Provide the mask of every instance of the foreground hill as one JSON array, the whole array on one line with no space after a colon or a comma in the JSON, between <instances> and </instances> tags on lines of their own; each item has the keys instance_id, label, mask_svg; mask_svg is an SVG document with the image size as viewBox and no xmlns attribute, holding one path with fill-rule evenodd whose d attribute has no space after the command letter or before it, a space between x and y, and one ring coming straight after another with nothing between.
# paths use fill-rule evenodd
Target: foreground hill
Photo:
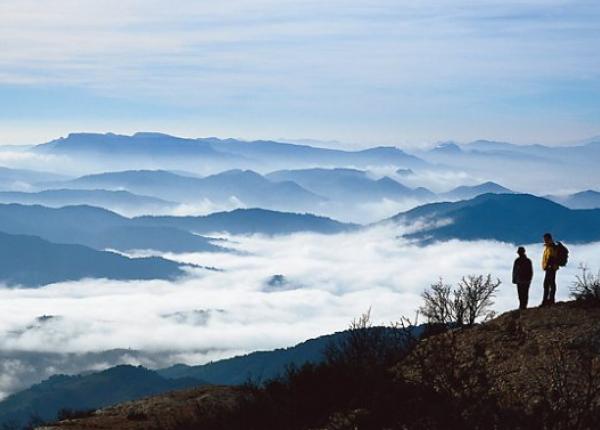
<instances>
[{"instance_id":1,"label":"foreground hill","mask_svg":"<svg viewBox=\"0 0 600 430\"><path fill-rule=\"evenodd\" d=\"M599 422L600 368L597 363L600 307L568 302L549 307L508 312L489 322L469 328L455 329L432 335L417 343L394 363L384 357L388 350L373 337L357 337L359 344L368 350L345 348L342 358L324 365L289 373L287 382L274 382L261 389L248 387L237 388L207 387L177 392L126 403L97 411L86 417L61 422L44 429L181 429L342 429L393 429L416 428L439 430L452 428L471 429L594 429Z\"/></svg>"},{"instance_id":2,"label":"foreground hill","mask_svg":"<svg viewBox=\"0 0 600 430\"><path fill-rule=\"evenodd\" d=\"M104 278L120 280L163 279L173 280L185 273L180 264L158 257L132 259L112 252L99 251L80 245L57 244L46 241L38 237L21 235L11 235L0 232L0 285L34 287L59 282L75 280L86 278Z\"/></svg>"},{"instance_id":3,"label":"foreground hill","mask_svg":"<svg viewBox=\"0 0 600 430\"><path fill-rule=\"evenodd\" d=\"M451 203L437 203L421 206L407 212L401 213L390 219L395 222L404 223L424 222L427 227L406 237L430 241L441 241L454 239L469 240L489 239L518 244L539 242L545 232L551 232L557 240L575 243L590 243L600 240L600 210L572 210L546 199L526 194L486 194L470 200Z\"/></svg>"},{"instance_id":4,"label":"foreground hill","mask_svg":"<svg viewBox=\"0 0 600 430\"><path fill-rule=\"evenodd\" d=\"M262 381L276 377L284 373L286 366L291 365L300 366L308 362L317 363L323 361L323 354L327 345L331 342L345 338L349 332L341 332L308 340L292 347L252 353L197 366L178 365L155 371L151 371L140 367L124 366L116 366L100 372L89 373L76 376L55 376L12 395L0 402L0 426L11 420L23 422L33 415L39 416L46 420L53 420L61 409L79 410L91 408L95 409L127 400L134 400L151 394L167 392L173 389L208 384L223 384L228 385L243 384L249 380ZM133 387L127 388L129 381L135 381ZM114 391L107 390L110 386L114 387Z\"/></svg>"}]
</instances>

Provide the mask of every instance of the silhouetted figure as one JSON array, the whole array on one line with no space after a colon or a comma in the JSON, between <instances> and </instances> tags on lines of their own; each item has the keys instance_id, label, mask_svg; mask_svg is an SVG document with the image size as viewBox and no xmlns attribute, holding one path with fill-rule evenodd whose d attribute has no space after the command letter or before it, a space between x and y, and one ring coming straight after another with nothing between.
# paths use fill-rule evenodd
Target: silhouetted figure
<instances>
[{"instance_id":1,"label":"silhouetted figure","mask_svg":"<svg viewBox=\"0 0 600 430\"><path fill-rule=\"evenodd\" d=\"M556 273L559 267L556 256L556 245L551 234L547 232L544 236L544 245L545 243L542 259L542 268L545 272L544 283L544 294L541 306L551 305L555 303L556 283Z\"/></svg>"},{"instance_id":2,"label":"silhouetted figure","mask_svg":"<svg viewBox=\"0 0 600 430\"><path fill-rule=\"evenodd\" d=\"M514 261L512 277L512 282L517 285L519 301L519 309L527 309L529 290L533 276L533 266L531 260L526 255L526 251L524 247L519 247L517 251L519 257Z\"/></svg>"}]
</instances>

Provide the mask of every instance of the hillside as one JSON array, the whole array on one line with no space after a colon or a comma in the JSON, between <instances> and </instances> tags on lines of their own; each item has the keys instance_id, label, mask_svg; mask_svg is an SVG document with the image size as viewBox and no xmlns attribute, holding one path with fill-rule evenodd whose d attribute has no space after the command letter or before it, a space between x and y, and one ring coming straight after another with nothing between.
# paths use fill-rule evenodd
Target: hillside
<instances>
[{"instance_id":1,"label":"hillside","mask_svg":"<svg viewBox=\"0 0 600 430\"><path fill-rule=\"evenodd\" d=\"M125 251L136 249L150 249L167 252L223 252L223 248L211 243L211 239L196 235L186 231L166 226L139 226L132 220L105 209L88 206L70 206L58 208L50 208L38 205L0 204L0 230L10 234L34 235L55 243L78 244L99 250L110 249Z\"/></svg>"},{"instance_id":2,"label":"hillside","mask_svg":"<svg viewBox=\"0 0 600 430\"><path fill-rule=\"evenodd\" d=\"M87 190L57 189L34 192L14 192L0 191L0 203L15 203L33 205L41 205L51 207L57 207L79 205L85 205L101 207L124 214L142 214L173 209L177 205L176 203L152 197L133 194L126 191Z\"/></svg>"},{"instance_id":3,"label":"hillside","mask_svg":"<svg viewBox=\"0 0 600 430\"><path fill-rule=\"evenodd\" d=\"M364 356L373 366L352 367L355 361L347 349L345 359L325 365L319 369L309 368L291 374L288 383L272 383L264 389L209 387L178 392L127 403L98 411L88 417L61 422L43 429L181 429L204 428L254 429L265 428L294 429L342 429L351 428L382 429L421 428L426 429L475 428L517 429L568 428L591 429L596 422L600 395L600 368L596 360L600 330L600 307L585 306L574 301L550 307L508 312L488 322L471 328L455 329L425 338L393 365L376 372L379 358Z\"/></svg>"},{"instance_id":4,"label":"hillside","mask_svg":"<svg viewBox=\"0 0 600 430\"><path fill-rule=\"evenodd\" d=\"M202 381L189 378L181 379L169 379L161 377L157 373L141 367L123 365L89 375L80 375L76 376L60 375L53 376L42 383L35 385L28 390L12 395L2 401L2 408L0 412L0 423L12 422L25 423L32 415L45 420L51 420L56 418L58 412L65 407L65 399L69 400L69 408L76 410L87 410L167 391L202 385Z\"/></svg>"},{"instance_id":5,"label":"hillside","mask_svg":"<svg viewBox=\"0 0 600 430\"><path fill-rule=\"evenodd\" d=\"M0 232L0 284L15 286L35 287L58 282L71 281L86 278L104 278L120 280L165 279L173 280L185 274L182 265L159 257L137 258L129 258L112 252L100 251L79 245L52 243L34 236L18 235L11 235Z\"/></svg>"},{"instance_id":6,"label":"hillside","mask_svg":"<svg viewBox=\"0 0 600 430\"><path fill-rule=\"evenodd\" d=\"M424 228L405 237L427 241L442 241L454 239L469 240L489 239L518 244L539 242L545 232L551 232L557 240L575 243L590 243L600 240L600 210L572 210L546 199L526 194L484 194L473 199L452 203L437 203L425 205L392 217L391 221L409 224L416 222L424 222Z\"/></svg>"}]
</instances>

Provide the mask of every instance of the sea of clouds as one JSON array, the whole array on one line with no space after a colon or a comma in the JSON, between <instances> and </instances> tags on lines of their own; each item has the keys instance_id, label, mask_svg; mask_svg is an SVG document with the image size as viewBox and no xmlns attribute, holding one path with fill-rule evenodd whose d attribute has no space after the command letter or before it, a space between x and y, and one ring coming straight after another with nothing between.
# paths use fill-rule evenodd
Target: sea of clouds
<instances>
[{"instance_id":1,"label":"sea of clouds","mask_svg":"<svg viewBox=\"0 0 600 430\"><path fill-rule=\"evenodd\" d=\"M496 300L495 311L502 312L517 307L516 288L509 282L516 248L512 245L489 241L465 242L456 241L420 246L401 238L402 226L380 225L364 231L334 235L300 234L278 237L256 236L231 236L226 238L237 253L205 253L166 255L170 259L215 267L220 270L195 269L178 282L86 280L56 284L36 289L0 288L0 350L4 357L0 381L0 394L6 394L57 372L73 373L91 368L98 369L121 362L157 367L180 362L196 364L256 350L265 350L293 345L307 339L345 329L352 320L370 308L375 324L387 324L405 316L414 318L424 289L441 277L454 285L463 275L488 273L502 281ZM558 275L558 299L566 299L580 263L586 263L593 269L599 253L598 244L571 246L571 262ZM538 305L541 300L543 274L538 269L532 283L530 305ZM121 354L118 359L100 358L102 351L130 347L132 354ZM537 269L542 250L540 243L526 247ZM56 357L40 364L31 359L32 355ZM87 352L89 360L80 359Z\"/></svg>"}]
</instances>

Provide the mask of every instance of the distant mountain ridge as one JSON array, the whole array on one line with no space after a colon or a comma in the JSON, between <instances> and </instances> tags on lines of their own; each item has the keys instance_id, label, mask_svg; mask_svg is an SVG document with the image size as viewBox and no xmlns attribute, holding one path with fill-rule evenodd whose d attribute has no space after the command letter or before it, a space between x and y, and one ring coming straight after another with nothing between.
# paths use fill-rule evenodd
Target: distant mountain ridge
<instances>
[{"instance_id":1,"label":"distant mountain ridge","mask_svg":"<svg viewBox=\"0 0 600 430\"><path fill-rule=\"evenodd\" d=\"M378 147L355 151L324 148L265 140L245 141L234 139L221 139L213 137L192 139L176 137L160 133L140 132L130 136L108 133L104 134L92 133L72 133L65 137L34 147L34 152L77 155L86 154L141 155L163 157L175 157L180 156L219 160L235 160L241 165L261 165L284 162L302 165L310 165L315 163L366 166L374 164L383 164L396 163L408 167L425 166L426 162L395 147Z\"/></svg>"},{"instance_id":2,"label":"distant mountain ridge","mask_svg":"<svg viewBox=\"0 0 600 430\"><path fill-rule=\"evenodd\" d=\"M217 232L226 232L232 234L253 234L257 233L275 235L303 232L312 232L326 234L338 233L358 228L356 224L342 223L330 218L308 214L302 214L272 211L258 208L251 209L238 209L227 212L219 212L201 216L184 216L180 217L168 216L146 216L134 218L134 222L141 225L169 226L187 230L199 234L207 234Z\"/></svg>"},{"instance_id":3,"label":"distant mountain ridge","mask_svg":"<svg viewBox=\"0 0 600 430\"><path fill-rule=\"evenodd\" d=\"M149 196L138 195L122 190L107 190L95 189L91 190L71 189L53 189L35 192L30 192L0 191L0 203L8 204L13 203L32 205L41 205L51 207L58 207L84 205L101 207L113 211L140 214L145 211L163 211L170 210L176 207L177 203Z\"/></svg>"},{"instance_id":4,"label":"distant mountain ridge","mask_svg":"<svg viewBox=\"0 0 600 430\"><path fill-rule=\"evenodd\" d=\"M277 171L267 174L267 178L278 181L292 181L315 193L337 201L375 201L383 199L431 199L435 197L434 193L424 188L412 189L386 176L379 179L371 179L365 171L355 169L341 168L326 169L322 168L312 168L314 169L284 170Z\"/></svg>"},{"instance_id":5,"label":"distant mountain ridge","mask_svg":"<svg viewBox=\"0 0 600 430\"><path fill-rule=\"evenodd\" d=\"M17 235L12 235L0 232L0 283L13 286L35 287L58 282L73 281L85 278L104 278L120 280L136 280L159 279L174 280L186 273L180 264L159 257L139 258L132 259L115 253L95 250L81 245L51 243L35 236Z\"/></svg>"},{"instance_id":6,"label":"distant mountain ridge","mask_svg":"<svg viewBox=\"0 0 600 430\"><path fill-rule=\"evenodd\" d=\"M233 198L248 206L280 210L298 210L308 207L314 207L326 200L293 182L273 182L251 170L232 169L204 177L185 176L164 170L138 170L111 172L83 176L66 182L47 183L45 187L58 188L126 190L133 193L151 196L161 199L191 204L199 204L206 199L216 203L230 203Z\"/></svg>"},{"instance_id":7,"label":"distant mountain ridge","mask_svg":"<svg viewBox=\"0 0 600 430\"><path fill-rule=\"evenodd\" d=\"M437 203L421 206L409 211L395 215L390 221L405 223L423 222L428 226L419 231L406 235L406 237L425 241L442 241L454 239L467 240L478 240L482 239L497 240L517 244L535 243L540 241L544 233L551 232L557 240L575 243L590 243L600 240L600 210L572 210L546 199L526 194L484 194L473 199L452 203Z\"/></svg>"},{"instance_id":8,"label":"distant mountain ridge","mask_svg":"<svg viewBox=\"0 0 600 430\"><path fill-rule=\"evenodd\" d=\"M572 209L596 209L600 208L600 192L592 190L586 190L574 194L561 196L545 196L549 199Z\"/></svg>"},{"instance_id":9,"label":"distant mountain ridge","mask_svg":"<svg viewBox=\"0 0 600 430\"><path fill-rule=\"evenodd\" d=\"M470 186L461 186L442 194L437 195L443 199L456 200L462 200L471 199L483 194L493 193L494 194L513 194L515 192L494 182L489 181L478 185Z\"/></svg>"},{"instance_id":10,"label":"distant mountain ridge","mask_svg":"<svg viewBox=\"0 0 600 430\"><path fill-rule=\"evenodd\" d=\"M37 205L31 206L16 204L0 204L0 230L12 234L35 235L52 242L70 244L79 244L100 250L113 249L124 251L139 249L149 249L168 252L181 252L202 251L206 252L225 251L225 249L211 243L211 239L170 227L137 225L132 220L105 209L88 206L70 206L59 208L49 208Z\"/></svg>"}]
</instances>

